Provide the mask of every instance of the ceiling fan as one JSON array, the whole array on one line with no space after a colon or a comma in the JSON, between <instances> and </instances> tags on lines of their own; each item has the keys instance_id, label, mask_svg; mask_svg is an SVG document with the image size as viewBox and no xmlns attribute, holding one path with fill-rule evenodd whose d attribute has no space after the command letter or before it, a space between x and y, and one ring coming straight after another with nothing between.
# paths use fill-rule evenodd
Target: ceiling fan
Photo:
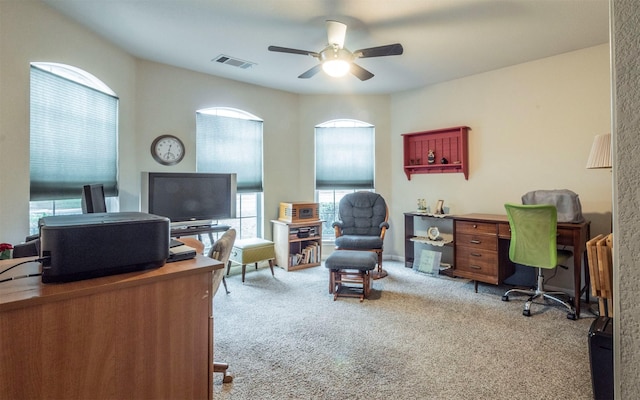
<instances>
[{"instance_id":1,"label":"ceiling fan","mask_svg":"<svg viewBox=\"0 0 640 400\"><path fill-rule=\"evenodd\" d=\"M274 46L268 46L269 51L313 56L321 62L297 77L305 79L315 76L322 69L330 76L338 77L350 72L362 81L372 78L374 74L354 63L354 61L360 58L365 58L387 56L399 55L403 54L403 46L399 43L362 49L352 52L344 47L347 26L343 23L332 20L327 20L326 24L328 36L328 43L321 51L317 52Z\"/></svg>"}]
</instances>

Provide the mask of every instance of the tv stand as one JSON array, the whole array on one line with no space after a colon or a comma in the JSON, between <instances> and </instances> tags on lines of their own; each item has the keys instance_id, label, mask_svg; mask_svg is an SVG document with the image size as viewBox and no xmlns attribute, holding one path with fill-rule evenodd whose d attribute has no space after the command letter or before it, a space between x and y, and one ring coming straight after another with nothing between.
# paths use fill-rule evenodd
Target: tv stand
<instances>
[{"instance_id":1,"label":"tv stand","mask_svg":"<svg viewBox=\"0 0 640 400\"><path fill-rule=\"evenodd\" d=\"M213 237L213 233L224 232L230 229L230 225L214 224L208 224L204 225L184 226L176 227L172 227L170 232L171 238L178 238L184 236L192 236L197 235L199 240L201 240L201 234L208 234L211 244L215 243L214 242Z\"/></svg>"}]
</instances>

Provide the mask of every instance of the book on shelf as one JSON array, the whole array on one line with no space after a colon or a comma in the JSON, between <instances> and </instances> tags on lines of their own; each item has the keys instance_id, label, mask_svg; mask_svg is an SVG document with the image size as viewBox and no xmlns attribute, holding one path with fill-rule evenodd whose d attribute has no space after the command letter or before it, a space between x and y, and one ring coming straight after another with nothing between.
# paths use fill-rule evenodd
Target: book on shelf
<instances>
[{"instance_id":1,"label":"book on shelf","mask_svg":"<svg viewBox=\"0 0 640 400\"><path fill-rule=\"evenodd\" d=\"M291 253L289 257L290 265L294 266L302 264L315 263L320 262L320 245L316 242L311 242L300 251L300 253L292 254Z\"/></svg>"}]
</instances>

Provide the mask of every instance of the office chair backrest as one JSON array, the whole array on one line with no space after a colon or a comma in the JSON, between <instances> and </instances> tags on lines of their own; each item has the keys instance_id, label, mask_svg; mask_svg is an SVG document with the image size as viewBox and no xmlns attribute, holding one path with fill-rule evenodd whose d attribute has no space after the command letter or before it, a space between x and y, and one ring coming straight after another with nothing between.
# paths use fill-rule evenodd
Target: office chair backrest
<instances>
[{"instance_id":1,"label":"office chair backrest","mask_svg":"<svg viewBox=\"0 0 640 400\"><path fill-rule=\"evenodd\" d=\"M378 236L382 233L380 225L388 219L387 208L386 203L381 195L372 192L360 191L346 195L342 198L339 204L339 215L342 222L343 235L357 235Z\"/></svg>"},{"instance_id":2,"label":"office chair backrest","mask_svg":"<svg viewBox=\"0 0 640 400\"><path fill-rule=\"evenodd\" d=\"M507 203L505 207L509 221L511 232L511 238L509 252L509 256L512 262L533 267L550 268L555 268L558 262L557 247L557 211L555 206L543 204L539 205L524 205Z\"/></svg>"}]
</instances>

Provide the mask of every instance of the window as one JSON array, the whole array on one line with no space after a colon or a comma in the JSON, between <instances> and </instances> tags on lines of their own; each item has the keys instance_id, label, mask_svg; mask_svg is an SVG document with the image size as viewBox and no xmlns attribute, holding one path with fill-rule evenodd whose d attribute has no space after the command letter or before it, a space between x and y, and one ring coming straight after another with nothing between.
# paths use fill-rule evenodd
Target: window
<instances>
[{"instance_id":1,"label":"window","mask_svg":"<svg viewBox=\"0 0 640 400\"><path fill-rule=\"evenodd\" d=\"M118 99L111 89L91 74L71 66L51 63L32 63L30 71L30 234L38 233L38 218L49 215L74 214L81 213L80 201L83 184L102 183L108 198L108 211L117 211L118 206L115 198L118 194L117 171Z\"/></svg>"},{"instance_id":2,"label":"window","mask_svg":"<svg viewBox=\"0 0 640 400\"><path fill-rule=\"evenodd\" d=\"M323 239L328 240L336 239L331 224L338 219L338 204L344 195L360 190L374 190L374 182L375 158L374 153L374 127L368 123L352 120L334 120L316 126L315 133L315 148L316 200L319 204L320 218L325 221L323 225Z\"/></svg>"},{"instance_id":3,"label":"window","mask_svg":"<svg viewBox=\"0 0 640 400\"><path fill-rule=\"evenodd\" d=\"M240 238L262 237L262 222L263 158L262 150L263 136L263 121L257 117L243 111L227 108L211 108L202 110L196 111L196 169L200 172L237 172L237 182L238 186L236 219L228 221L218 221L236 229Z\"/></svg>"}]
</instances>

